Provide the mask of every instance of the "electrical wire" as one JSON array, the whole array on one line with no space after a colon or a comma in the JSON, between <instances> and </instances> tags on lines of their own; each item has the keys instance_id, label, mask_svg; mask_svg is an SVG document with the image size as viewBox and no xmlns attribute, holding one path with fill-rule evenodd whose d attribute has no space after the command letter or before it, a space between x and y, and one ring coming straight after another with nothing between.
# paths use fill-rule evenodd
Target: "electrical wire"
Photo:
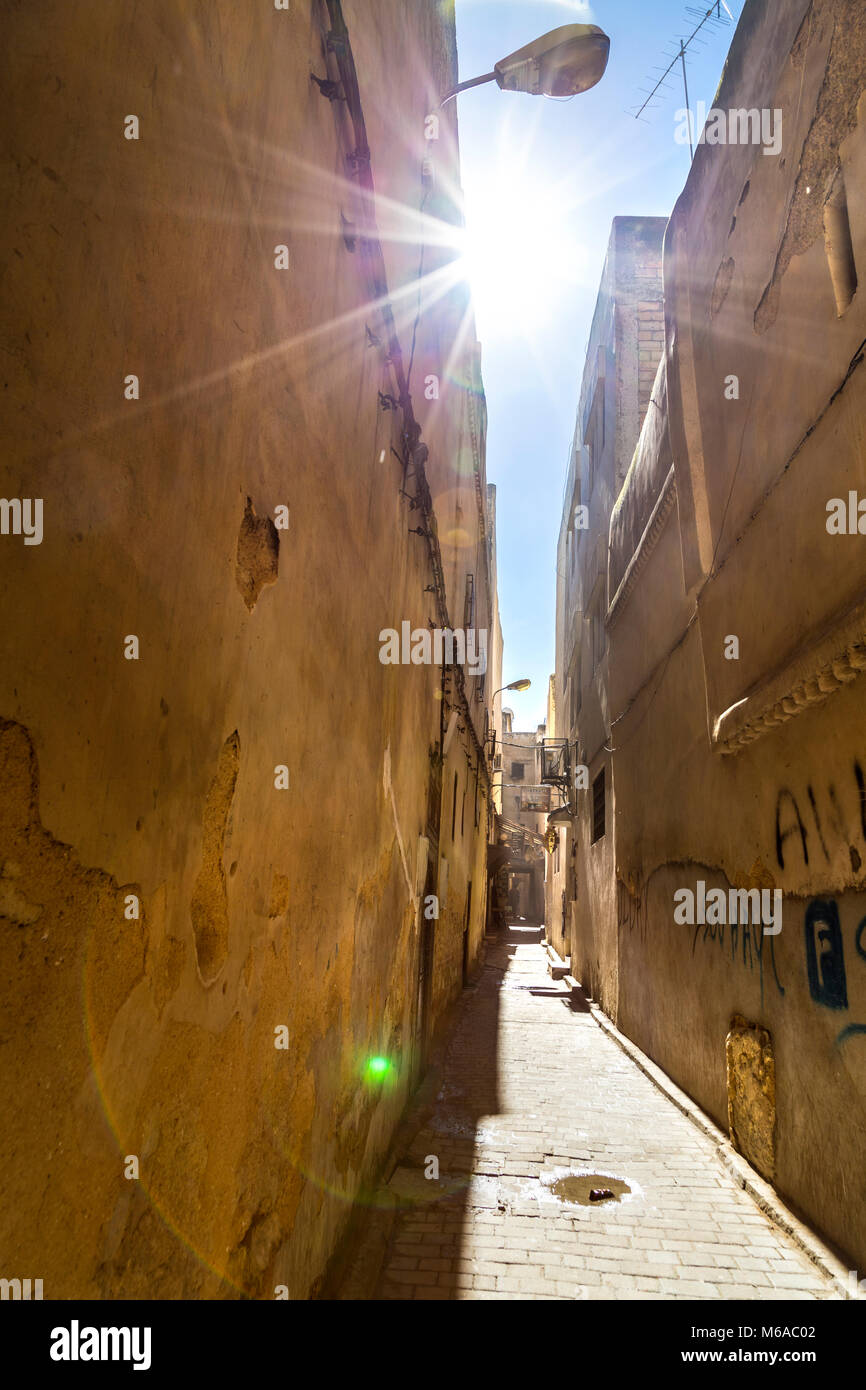
<instances>
[{"instance_id":1,"label":"electrical wire","mask_svg":"<svg viewBox=\"0 0 866 1390\"><path fill-rule=\"evenodd\" d=\"M352 47L342 8L342 0L321 0L330 24L329 44L339 73L355 143L351 158L363 202L364 222L369 231L363 241L363 257L375 298L378 302L388 341L388 353L397 385L399 406L403 417L402 444L407 461L413 464L417 499L425 525L428 553L433 574L439 627L451 629L443 563L436 529L434 504L425 468L426 446L421 443L422 429L415 416L407 384L402 352L389 290L384 255L375 222L375 189L371 164L371 156ZM462 666L453 670L457 699L466 720L468 734L478 756L489 789L492 782L482 743L474 724Z\"/></svg>"}]
</instances>

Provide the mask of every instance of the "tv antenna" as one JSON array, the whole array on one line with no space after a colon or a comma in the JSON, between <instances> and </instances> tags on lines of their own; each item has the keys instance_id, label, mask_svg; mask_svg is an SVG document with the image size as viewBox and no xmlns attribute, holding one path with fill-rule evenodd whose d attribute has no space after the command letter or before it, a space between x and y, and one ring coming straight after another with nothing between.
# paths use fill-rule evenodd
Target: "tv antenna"
<instances>
[{"instance_id":1,"label":"tv antenna","mask_svg":"<svg viewBox=\"0 0 866 1390\"><path fill-rule=\"evenodd\" d=\"M664 71L659 64L651 71L662 73L650 90L640 89L645 96L643 103L632 113L636 119L642 119L645 111L657 105L655 98L661 90L669 90L668 80L678 64L681 69L688 123L690 154L694 159L694 148L686 62L686 55L691 48L700 49L705 45L706 39L703 33L706 25L710 30L729 26L734 20L734 16L725 0L714 0L706 9L692 5L686 6L685 14L698 23L688 37L670 41L663 55L671 59Z\"/></svg>"}]
</instances>

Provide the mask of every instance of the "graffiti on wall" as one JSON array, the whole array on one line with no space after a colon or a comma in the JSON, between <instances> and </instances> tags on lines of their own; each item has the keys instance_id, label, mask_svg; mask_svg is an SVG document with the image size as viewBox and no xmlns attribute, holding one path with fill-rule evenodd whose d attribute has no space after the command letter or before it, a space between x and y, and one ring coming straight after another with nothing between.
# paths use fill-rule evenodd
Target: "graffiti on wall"
<instances>
[{"instance_id":1,"label":"graffiti on wall","mask_svg":"<svg viewBox=\"0 0 866 1390\"><path fill-rule=\"evenodd\" d=\"M775 956L775 934L764 935L762 923L753 924L748 921L741 922L733 921L728 923L697 923L694 928L691 955L695 955L699 939L703 943L716 943L723 954L727 955L732 963L739 959L741 965L751 971L757 968L759 975L761 1004L764 1002L764 988L765 950L772 972L772 977L779 995L785 996L785 988L780 981Z\"/></svg>"},{"instance_id":2,"label":"graffiti on wall","mask_svg":"<svg viewBox=\"0 0 866 1390\"><path fill-rule=\"evenodd\" d=\"M815 1003L832 1010L843 1011L849 1008L843 933L837 903L833 898L813 899L807 906L805 917L805 955L810 996ZM866 1034L866 1023L852 1022L843 1026L835 1041L839 1046L856 1035ZM854 947L857 954L866 962L866 916L857 927L854 938Z\"/></svg>"},{"instance_id":3,"label":"graffiti on wall","mask_svg":"<svg viewBox=\"0 0 866 1390\"><path fill-rule=\"evenodd\" d=\"M646 940L647 930L647 890L640 891L633 882L627 885L618 878L616 883L617 893L618 925L620 932L625 928L630 934L636 930L642 942Z\"/></svg>"},{"instance_id":4,"label":"graffiti on wall","mask_svg":"<svg viewBox=\"0 0 866 1390\"><path fill-rule=\"evenodd\" d=\"M803 967L811 999L814 1004L837 1013L846 1012L850 1007L845 942L838 902L832 897L813 898L805 904L803 920ZM716 948L725 961L759 974L761 1006L765 1001L765 976L774 983L777 996L785 997L786 990L780 978L775 953L776 937L763 934L762 927L748 922L700 923L688 929L691 935L690 957L696 957L699 947ZM648 884L640 889L617 880L619 930L637 934L644 945L649 940ZM835 1040L839 1046L857 1036L866 1036L866 1022L852 1021L842 1027ZM866 919L864 915L854 931L853 951L866 965ZM789 900L792 917L795 907L794 901Z\"/></svg>"},{"instance_id":5,"label":"graffiti on wall","mask_svg":"<svg viewBox=\"0 0 866 1390\"><path fill-rule=\"evenodd\" d=\"M762 924L732 922L719 924L711 923L700 923L695 926L692 938L691 955L695 955L699 941L713 944L732 962L737 962L750 971L758 970L762 1004L764 997L765 952L778 993L784 996L785 990L779 978L775 955L774 936L764 936ZM648 884L638 891L634 884L627 886L618 879L617 886L619 931L637 932L642 942L647 941L648 915ZM661 868L673 868L672 864Z\"/></svg>"},{"instance_id":6,"label":"graffiti on wall","mask_svg":"<svg viewBox=\"0 0 866 1390\"><path fill-rule=\"evenodd\" d=\"M837 903L831 899L815 899L808 904L805 916L805 947L807 972L810 994L813 1001L831 1009L848 1009L848 1003L843 941Z\"/></svg>"},{"instance_id":7,"label":"graffiti on wall","mask_svg":"<svg viewBox=\"0 0 866 1390\"><path fill-rule=\"evenodd\" d=\"M852 871L857 874L862 867L865 853L852 843L851 827L857 827L853 837L866 844L866 775L859 761L855 760L852 765L850 779L840 794L833 783L828 784L826 791L819 799L811 783L807 785L806 794L799 797L788 787L781 788L777 795L774 832L776 858L779 869L789 868L800 860L805 868L822 858L829 864L833 851L841 844L847 845Z\"/></svg>"}]
</instances>

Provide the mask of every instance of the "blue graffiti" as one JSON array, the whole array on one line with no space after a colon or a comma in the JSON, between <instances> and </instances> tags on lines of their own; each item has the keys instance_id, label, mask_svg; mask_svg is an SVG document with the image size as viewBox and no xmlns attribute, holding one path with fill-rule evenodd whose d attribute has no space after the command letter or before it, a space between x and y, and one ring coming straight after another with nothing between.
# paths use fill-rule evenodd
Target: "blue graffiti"
<instances>
[{"instance_id":1,"label":"blue graffiti","mask_svg":"<svg viewBox=\"0 0 866 1390\"><path fill-rule=\"evenodd\" d=\"M847 1009L848 1003L843 942L837 904L833 899L814 899L807 907L805 919L805 942L807 970L810 993L813 1001L831 1009Z\"/></svg>"},{"instance_id":2,"label":"blue graffiti","mask_svg":"<svg viewBox=\"0 0 866 1390\"><path fill-rule=\"evenodd\" d=\"M840 1045L855 1036L866 1034L866 1024L860 1023L851 1023L842 1029L836 1039L836 1044ZM866 948L863 943L863 935L866 928L866 916L859 923L855 936L855 949L862 958L866 960Z\"/></svg>"}]
</instances>

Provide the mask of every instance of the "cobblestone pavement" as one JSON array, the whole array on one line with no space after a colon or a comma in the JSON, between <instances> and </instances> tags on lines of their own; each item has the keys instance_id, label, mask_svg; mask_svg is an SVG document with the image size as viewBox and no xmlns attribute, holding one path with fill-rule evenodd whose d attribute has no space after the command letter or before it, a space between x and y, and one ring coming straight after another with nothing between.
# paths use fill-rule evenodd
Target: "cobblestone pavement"
<instances>
[{"instance_id":1,"label":"cobblestone pavement","mask_svg":"<svg viewBox=\"0 0 866 1390\"><path fill-rule=\"evenodd\" d=\"M388 1185L399 1203L375 1297L382 1299L825 1299L839 1296L830 1281L780 1228L769 1221L718 1160L712 1142L652 1083L597 1024L586 1007L573 1008L566 985L551 981L539 931L516 927L488 944L487 963L479 985L465 993L446 1057L439 1093ZM561 1201L549 1188L561 1176L581 1172L622 1178L633 1190L621 1200L583 1206ZM424 1176L431 1156L439 1160L439 1181Z\"/></svg>"}]
</instances>

